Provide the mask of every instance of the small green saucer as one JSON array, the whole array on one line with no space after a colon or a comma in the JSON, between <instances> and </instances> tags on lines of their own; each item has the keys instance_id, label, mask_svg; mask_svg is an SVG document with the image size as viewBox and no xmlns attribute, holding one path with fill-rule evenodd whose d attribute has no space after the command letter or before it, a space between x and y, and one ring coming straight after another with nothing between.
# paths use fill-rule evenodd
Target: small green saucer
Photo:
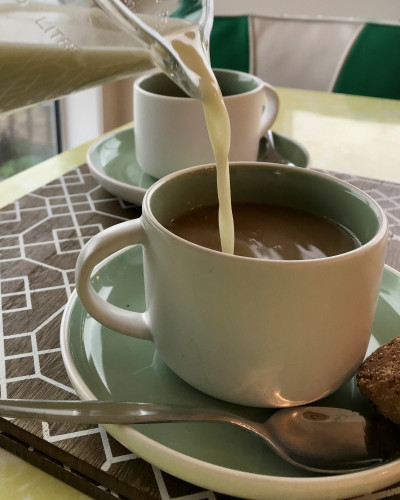
<instances>
[{"instance_id":1,"label":"small green saucer","mask_svg":"<svg viewBox=\"0 0 400 500\"><path fill-rule=\"evenodd\" d=\"M106 135L91 145L87 155L87 163L90 171L97 181L107 190L114 195L134 204L141 204L143 198L146 191L157 179L145 173L138 164L135 153L135 143L133 126ZM300 144L281 134L273 133L275 148L280 155L297 166L305 168L309 165L309 156L307 152ZM261 152L257 161L269 162L268 155Z\"/></svg>"},{"instance_id":2,"label":"small green saucer","mask_svg":"<svg viewBox=\"0 0 400 500\"><path fill-rule=\"evenodd\" d=\"M328 494L330 499L353 497L385 487L398 481L400 473L400 460L362 472L335 476L321 476L295 468L274 454L263 442L244 430L226 424L210 423L172 423L168 424L112 425L105 426L108 432L130 450L156 466L182 479L228 495L250 498L284 498L288 500L324 499ZM81 399L141 401L156 403L172 403L228 409L253 418L267 419L273 410L237 406L210 397L196 390L177 377L162 361L151 342L128 337L105 328L88 315L74 292L67 305L61 327L61 349L65 365L73 386ZM99 294L110 302L121 307L142 312L145 307L141 246L134 246L117 254L103 263L96 271L92 282ZM384 272L369 352L399 334L400 328L400 274L387 266ZM318 403L323 406L335 406L368 412L368 405L353 379L334 394Z\"/></svg>"}]
</instances>

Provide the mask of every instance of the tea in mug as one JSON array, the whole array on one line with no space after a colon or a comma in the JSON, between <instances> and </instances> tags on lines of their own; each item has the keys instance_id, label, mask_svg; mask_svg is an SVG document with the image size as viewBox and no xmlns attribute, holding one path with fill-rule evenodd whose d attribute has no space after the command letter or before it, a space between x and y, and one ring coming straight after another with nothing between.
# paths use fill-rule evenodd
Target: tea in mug
<instances>
[{"instance_id":1,"label":"tea in mug","mask_svg":"<svg viewBox=\"0 0 400 500\"><path fill-rule=\"evenodd\" d=\"M301 260L323 258L348 252L360 246L360 242L349 230L326 218L298 209L281 206L256 203L238 203L233 205L233 213L235 228L235 238L234 251L235 255L262 259L285 260ZM211 249L221 251L220 238L218 224L218 205L200 207L186 213L170 221L166 226L168 230L186 240Z\"/></svg>"}]
</instances>

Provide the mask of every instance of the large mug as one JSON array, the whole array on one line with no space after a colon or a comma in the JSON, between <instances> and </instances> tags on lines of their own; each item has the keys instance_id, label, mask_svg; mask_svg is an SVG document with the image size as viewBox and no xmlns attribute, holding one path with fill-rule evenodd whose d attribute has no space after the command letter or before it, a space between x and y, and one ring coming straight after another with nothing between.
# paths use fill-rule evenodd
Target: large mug
<instances>
[{"instance_id":1,"label":"large mug","mask_svg":"<svg viewBox=\"0 0 400 500\"><path fill-rule=\"evenodd\" d=\"M174 173L156 182L145 194L142 217L110 227L95 236L85 245L78 259L76 273L77 293L90 315L106 326L119 332L153 342L161 357L176 374L196 388L218 398L243 405L270 407L282 407L312 402L334 391L354 374L366 353L383 270L388 228L386 216L377 203L359 189L328 175L292 167L249 162L230 165L233 202L264 203L299 209L327 218L351 232L359 242L359 246L351 251L328 257L300 260L268 260L225 254L187 241L165 228L169 221L193 208L217 203L215 166L211 165L191 168ZM97 295L91 284L91 274L95 265L116 251L135 244L143 245L146 309L144 314L123 310L108 303Z\"/></svg>"},{"instance_id":2,"label":"large mug","mask_svg":"<svg viewBox=\"0 0 400 500\"><path fill-rule=\"evenodd\" d=\"M140 77L134 84L134 121L135 151L138 163L145 172L157 178L187 167L210 163L215 161L200 100L187 97L163 72ZM231 145L229 155L229 161L256 161L261 137L271 128L277 116L279 108L279 96L272 86L253 75L237 71L216 69L214 72L222 93L229 116L231 127Z\"/></svg>"}]
</instances>

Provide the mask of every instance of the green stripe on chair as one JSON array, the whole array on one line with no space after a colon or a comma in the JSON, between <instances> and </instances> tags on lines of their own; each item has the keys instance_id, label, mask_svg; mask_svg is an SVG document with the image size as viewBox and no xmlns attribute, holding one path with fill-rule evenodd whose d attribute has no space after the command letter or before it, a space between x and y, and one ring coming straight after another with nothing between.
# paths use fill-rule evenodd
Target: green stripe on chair
<instances>
[{"instance_id":1,"label":"green stripe on chair","mask_svg":"<svg viewBox=\"0 0 400 500\"><path fill-rule=\"evenodd\" d=\"M369 24L364 27L349 53L346 59L332 91L339 93L363 95L367 96L400 99L400 27Z\"/></svg>"},{"instance_id":2,"label":"green stripe on chair","mask_svg":"<svg viewBox=\"0 0 400 500\"><path fill-rule=\"evenodd\" d=\"M250 53L249 32L248 19L245 15L238 17L215 17L210 39L210 52L211 64L213 68L229 69L249 72L250 64Z\"/></svg>"}]
</instances>

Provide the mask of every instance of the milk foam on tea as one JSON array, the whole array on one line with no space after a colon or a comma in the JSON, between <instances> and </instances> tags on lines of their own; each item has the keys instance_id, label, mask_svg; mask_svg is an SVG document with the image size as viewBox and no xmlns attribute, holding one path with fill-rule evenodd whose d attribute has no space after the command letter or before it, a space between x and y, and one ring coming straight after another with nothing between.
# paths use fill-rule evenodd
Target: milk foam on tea
<instances>
[{"instance_id":1,"label":"milk foam on tea","mask_svg":"<svg viewBox=\"0 0 400 500\"><path fill-rule=\"evenodd\" d=\"M235 222L235 254L241 256L265 259L280 260L299 260L323 258L348 252L360 246L360 242L348 230L326 218L293 208L257 203L233 203L233 214ZM218 227L218 207L215 205L196 208L170 221L165 227L178 236L199 245L216 250L221 250Z\"/></svg>"}]
</instances>

